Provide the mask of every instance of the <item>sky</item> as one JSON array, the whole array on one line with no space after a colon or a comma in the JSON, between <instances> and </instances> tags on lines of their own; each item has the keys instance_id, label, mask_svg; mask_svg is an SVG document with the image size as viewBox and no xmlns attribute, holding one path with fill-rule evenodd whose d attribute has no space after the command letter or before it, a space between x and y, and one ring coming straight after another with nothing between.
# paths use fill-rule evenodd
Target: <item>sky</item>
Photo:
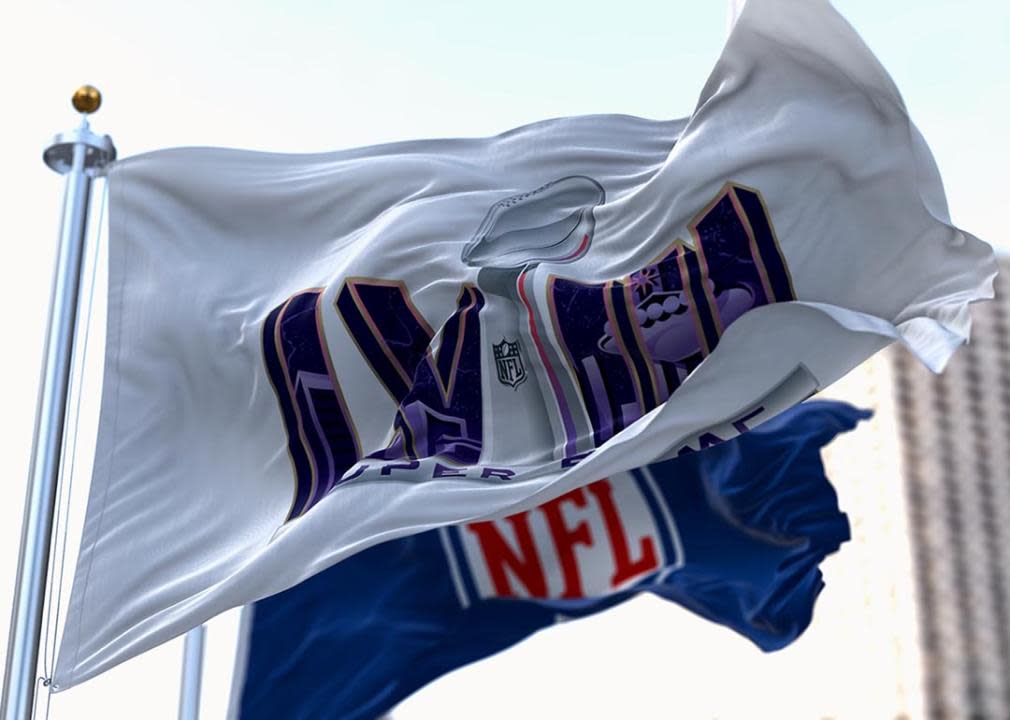
<instances>
[{"instance_id":1,"label":"sky","mask_svg":"<svg viewBox=\"0 0 1010 720\"><path fill-rule=\"evenodd\" d=\"M210 145L288 152L315 152L418 137L487 135L546 117L610 111L662 119L688 115L726 36L728 7L724 0L624 0L619 3L516 0L506 4L441 0L373 2L175 0L172 4L95 0L86 4L40 0L30 3L5 3L0 13L0 72L6 99L3 124L7 170L0 178L6 260L0 264L0 301L7 309L0 398L0 579L0 618L9 614L62 183L40 160L50 136L77 123L68 96L85 81L101 87L106 103L92 121L96 131L111 133L122 156L173 146ZM430 718L667 716L676 707L678 717L754 717L755 708L776 706L768 693L827 693L816 667L763 657L743 641L658 601L642 599L590 620L554 628L501 655L451 675L418 693L393 714L397 720ZM997 246L1010 249L1003 175L1010 153L1010 4L998 0L839 0L835 4L861 33L896 80L942 171L955 223ZM182 642L175 641L55 699L53 718L174 718ZM223 718L235 625L231 615L211 623L203 708L205 718ZM84 393L75 509L87 480L89 418L95 414L93 384ZM97 322L87 368L98 371L102 332ZM827 566L828 583L845 576L843 554ZM99 271L94 313L104 308ZM738 668L741 675L725 678L726 667Z\"/></svg>"}]
</instances>

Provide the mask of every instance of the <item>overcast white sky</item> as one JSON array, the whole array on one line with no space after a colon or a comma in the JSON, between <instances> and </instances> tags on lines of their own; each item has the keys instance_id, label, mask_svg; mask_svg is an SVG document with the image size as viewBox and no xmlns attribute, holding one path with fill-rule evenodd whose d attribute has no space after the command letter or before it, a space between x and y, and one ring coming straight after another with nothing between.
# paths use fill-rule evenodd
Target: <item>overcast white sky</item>
<instances>
[{"instance_id":1,"label":"overcast white sky","mask_svg":"<svg viewBox=\"0 0 1010 720\"><path fill-rule=\"evenodd\" d=\"M179 0L169 3L106 0L78 3L39 0L4 4L0 14L0 77L6 98L2 126L7 169L0 178L4 260L0 265L0 302L6 308L0 398L0 619L9 612L62 181L45 168L39 156L49 136L76 123L67 99L78 83L96 83L106 95L106 105L94 119L95 129L112 134L122 156L177 145L218 145L280 151L321 151L412 137L492 134L543 117L598 112L617 112L662 118L688 115L726 36L726 0L624 0L620 3L519 0L503 4L438 0L384 2ZM810 697L806 719L825 711L817 702L832 686L817 663L788 662L791 651L765 659L746 642L658 601L642 600L594 619L553 629L490 661L453 674L419 693L394 714L397 720L508 717L784 717L781 699L789 694ZM863 35L895 78L943 173L955 222L997 246L1009 247L1004 168L1010 157L1010 4L1000 0L839 0L835 3ZM181 645L178 641L57 698L53 718L174 718ZM227 619L211 625L204 717L223 717L234 623Z\"/></svg>"}]
</instances>

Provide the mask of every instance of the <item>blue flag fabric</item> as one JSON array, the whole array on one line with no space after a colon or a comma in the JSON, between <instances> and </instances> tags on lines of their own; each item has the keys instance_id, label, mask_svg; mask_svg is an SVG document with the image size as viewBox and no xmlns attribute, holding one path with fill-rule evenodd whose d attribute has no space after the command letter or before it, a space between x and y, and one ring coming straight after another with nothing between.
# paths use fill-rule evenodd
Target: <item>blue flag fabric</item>
<instances>
[{"instance_id":1,"label":"blue flag fabric","mask_svg":"<svg viewBox=\"0 0 1010 720\"><path fill-rule=\"evenodd\" d=\"M820 448L870 414L836 402L807 402L737 438L707 449L600 481L508 518L440 529L382 544L353 556L293 588L258 602L248 611L246 651L238 660L232 715L243 720L331 718L374 719L438 676L501 650L562 618L579 618L608 608L646 590L735 630L768 652L788 645L808 626L822 582L819 562L849 538L849 526L821 464Z\"/></svg>"}]
</instances>

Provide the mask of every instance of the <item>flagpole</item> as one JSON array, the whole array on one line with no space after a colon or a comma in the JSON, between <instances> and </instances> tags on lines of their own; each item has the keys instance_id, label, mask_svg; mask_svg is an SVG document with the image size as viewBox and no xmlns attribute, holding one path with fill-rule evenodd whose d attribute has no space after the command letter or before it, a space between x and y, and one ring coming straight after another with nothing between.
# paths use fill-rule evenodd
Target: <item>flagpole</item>
<instances>
[{"instance_id":1,"label":"flagpole","mask_svg":"<svg viewBox=\"0 0 1010 720\"><path fill-rule=\"evenodd\" d=\"M51 169L66 176L63 212L53 281L28 483L6 661L2 700L3 720L30 720L33 711L51 538L64 430L66 406L73 354L83 251L87 230L92 178L116 157L116 151L110 138L91 133L87 115L99 110L102 96L94 87L84 86L74 93L72 104L82 117L78 129L58 135L42 156Z\"/></svg>"},{"instance_id":2,"label":"flagpole","mask_svg":"<svg viewBox=\"0 0 1010 720\"><path fill-rule=\"evenodd\" d=\"M203 624L187 632L185 637L179 709L179 720L198 720L199 716L203 662L206 629Z\"/></svg>"}]
</instances>

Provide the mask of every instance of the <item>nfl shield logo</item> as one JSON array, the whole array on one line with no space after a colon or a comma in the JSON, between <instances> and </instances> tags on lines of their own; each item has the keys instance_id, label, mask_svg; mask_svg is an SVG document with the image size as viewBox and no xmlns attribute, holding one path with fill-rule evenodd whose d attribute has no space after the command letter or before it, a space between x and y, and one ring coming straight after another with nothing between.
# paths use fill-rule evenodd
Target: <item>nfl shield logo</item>
<instances>
[{"instance_id":1,"label":"nfl shield logo","mask_svg":"<svg viewBox=\"0 0 1010 720\"><path fill-rule=\"evenodd\" d=\"M498 378L501 383L516 388L526 379L527 375L522 360L518 341L512 342L503 337L502 342L492 345L496 364Z\"/></svg>"}]
</instances>

